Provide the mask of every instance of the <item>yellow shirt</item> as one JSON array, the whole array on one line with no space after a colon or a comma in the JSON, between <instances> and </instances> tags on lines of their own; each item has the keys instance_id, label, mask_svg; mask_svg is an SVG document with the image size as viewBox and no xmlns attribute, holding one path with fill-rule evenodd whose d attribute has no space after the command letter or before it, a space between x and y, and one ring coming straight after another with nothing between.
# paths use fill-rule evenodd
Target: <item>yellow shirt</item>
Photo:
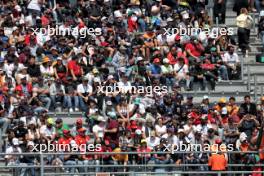
<instances>
[{"instance_id":1,"label":"yellow shirt","mask_svg":"<svg viewBox=\"0 0 264 176\"><path fill-rule=\"evenodd\" d=\"M128 161L128 154L116 154L112 156L113 160L120 161ZM121 149L119 148L117 148L113 150L114 154L116 151L116 153L121 152Z\"/></svg>"}]
</instances>

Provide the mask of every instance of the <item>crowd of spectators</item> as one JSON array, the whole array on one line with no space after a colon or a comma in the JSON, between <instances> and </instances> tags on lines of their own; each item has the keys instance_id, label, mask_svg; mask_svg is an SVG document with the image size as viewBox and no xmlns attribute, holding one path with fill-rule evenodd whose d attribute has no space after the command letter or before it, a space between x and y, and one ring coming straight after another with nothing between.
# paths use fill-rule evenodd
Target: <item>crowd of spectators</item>
<instances>
[{"instance_id":1,"label":"crowd of spectators","mask_svg":"<svg viewBox=\"0 0 264 176\"><path fill-rule=\"evenodd\" d=\"M227 155L222 151L216 155L191 153L185 154L174 153L142 154L142 152L156 151L163 152L168 144L178 145L183 144L233 144L233 150L244 151L258 151L264 144L262 136L263 125L264 96L258 106L252 102L250 96L245 96L245 102L240 105L237 104L235 97L221 98L217 104L212 104L209 97L205 95L200 105L194 105L192 96L183 97L181 90L191 91L198 87L202 92L210 89L215 91L216 81L240 79L241 59L237 52L240 48L246 57L248 56L250 29L252 20L243 6L235 7L237 11L238 40L230 33L222 33L212 30L217 16L219 24L225 24L226 0L209 1L205 0L64 0L1 0L0 5L0 109L1 139L7 134L6 144L0 149L6 152L5 158L8 165L21 166L18 172L21 176L28 172L35 176L36 168L27 169L22 166L37 165L40 161L39 156L9 155L13 153L32 152L37 144L57 144L70 145L63 151L66 155L45 156L45 164L58 166L63 171L73 173L111 171L117 171L117 168L101 168L102 164L118 164L122 166L121 171L130 171L126 165L135 164L174 164L175 167L166 168L161 166L147 169L156 171L182 169L181 164L205 164L207 165L184 167L189 170L226 170L229 163L256 164L264 161L263 153ZM100 145L98 152L120 152L137 151L138 154L129 155L123 154L67 154L72 148L83 144ZM133 87L159 87L166 86L166 92L153 92L149 95L144 92L111 92L106 94L101 87L117 87L129 90ZM54 119L47 114L54 111L77 112L85 112L85 119L81 118L69 126L60 118ZM191 28L200 29L187 35L180 35L174 31ZM53 35L47 31L55 28ZM77 165L69 168L64 165ZM137 171L144 168L134 167ZM256 11L251 5L250 11ZM228 30L228 25L221 28ZM212 16L209 10L213 10ZM76 167L82 165L88 167Z\"/></svg>"}]
</instances>

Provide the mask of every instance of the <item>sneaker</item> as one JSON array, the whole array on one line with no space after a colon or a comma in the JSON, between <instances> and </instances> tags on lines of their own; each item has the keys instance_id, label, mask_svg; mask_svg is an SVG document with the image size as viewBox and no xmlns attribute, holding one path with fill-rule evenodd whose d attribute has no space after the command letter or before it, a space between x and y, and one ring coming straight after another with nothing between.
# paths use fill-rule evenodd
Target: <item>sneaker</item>
<instances>
[{"instance_id":1,"label":"sneaker","mask_svg":"<svg viewBox=\"0 0 264 176\"><path fill-rule=\"evenodd\" d=\"M78 112L79 110L79 108L75 108L75 111Z\"/></svg>"},{"instance_id":2,"label":"sneaker","mask_svg":"<svg viewBox=\"0 0 264 176\"><path fill-rule=\"evenodd\" d=\"M71 107L69 110L70 113L74 111L73 110Z\"/></svg>"}]
</instances>

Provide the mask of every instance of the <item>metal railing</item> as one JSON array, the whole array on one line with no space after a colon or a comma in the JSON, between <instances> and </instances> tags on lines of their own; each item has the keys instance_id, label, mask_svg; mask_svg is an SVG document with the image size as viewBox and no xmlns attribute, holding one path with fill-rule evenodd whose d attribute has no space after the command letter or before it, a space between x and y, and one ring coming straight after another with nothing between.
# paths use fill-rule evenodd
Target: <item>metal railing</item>
<instances>
[{"instance_id":1,"label":"metal railing","mask_svg":"<svg viewBox=\"0 0 264 176\"><path fill-rule=\"evenodd\" d=\"M264 170L262 171L251 171L256 167L264 168L264 163L252 164L239 164L229 163L227 171L219 171L199 170L200 167L207 168L208 166L206 163L202 164L201 163L193 164L188 163L184 160L184 156L182 163L177 165L175 164L156 164L155 162L150 164L145 163L141 164L130 163L126 165L120 164L105 164L96 165L98 164L85 165L81 164L69 165L47 165L44 161L45 157L50 156L60 156L68 154L75 155L84 155L84 153L76 152L70 152L44 153L41 152L37 153L12 153L10 154L0 153L0 155L8 155L31 156L36 156L40 157L40 161L39 165L26 165L21 167L29 169L31 168L38 169L40 176L49 175L74 175L78 174L83 175L96 175L96 168L100 168L99 172L106 173L113 173L116 175L127 175L131 176L143 174L151 175L170 174L219 174L217 175L226 174L245 174L260 173L264 174ZM85 155L89 154L96 155L115 155L119 154L130 155L136 155L140 154L146 158L147 154L171 154L171 152L144 152L140 153L136 152L86 152ZM75 168L76 170L80 168L85 168L94 169L93 171L77 173L73 173L55 172L52 170L56 169L60 169L63 168ZM229 151L224 153L226 153L229 159L231 154L259 154L259 151L250 151L246 152L236 151ZM174 154L180 154L201 153L205 153L209 154L214 152L204 151L175 151ZM2 168L17 170L22 168L18 165L11 166L7 165L5 166L0 166L0 173ZM120 169L129 168L129 171L120 170ZM197 169L195 170L187 169L191 167ZM245 169L241 170L242 167L249 169L247 170ZM114 168L117 171L113 171Z\"/></svg>"}]
</instances>

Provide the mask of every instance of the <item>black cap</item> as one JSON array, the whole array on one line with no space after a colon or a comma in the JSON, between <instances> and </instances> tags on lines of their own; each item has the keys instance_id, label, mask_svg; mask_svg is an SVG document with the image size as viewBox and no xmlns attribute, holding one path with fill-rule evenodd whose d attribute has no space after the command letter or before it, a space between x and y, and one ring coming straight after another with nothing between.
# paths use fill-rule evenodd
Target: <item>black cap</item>
<instances>
[{"instance_id":1,"label":"black cap","mask_svg":"<svg viewBox=\"0 0 264 176\"><path fill-rule=\"evenodd\" d=\"M55 122L58 123L59 123L63 122L62 118L58 118L58 120L57 118Z\"/></svg>"}]
</instances>

